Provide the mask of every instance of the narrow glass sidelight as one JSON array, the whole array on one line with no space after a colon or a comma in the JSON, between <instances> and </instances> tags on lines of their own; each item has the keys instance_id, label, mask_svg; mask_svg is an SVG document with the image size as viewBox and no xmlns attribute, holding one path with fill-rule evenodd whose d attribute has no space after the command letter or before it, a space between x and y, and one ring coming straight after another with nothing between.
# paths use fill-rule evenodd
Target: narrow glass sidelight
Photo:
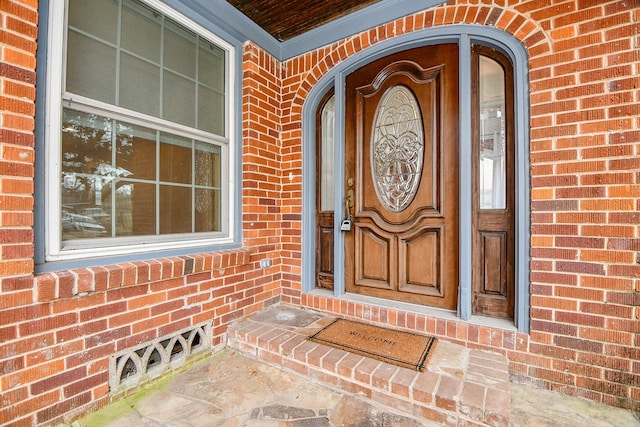
<instances>
[{"instance_id":1,"label":"narrow glass sidelight","mask_svg":"<svg viewBox=\"0 0 640 427\"><path fill-rule=\"evenodd\" d=\"M333 211L334 207L334 144L335 108L335 97L331 96L322 109L321 116L321 136L320 140L321 148L321 168L320 211Z\"/></svg>"},{"instance_id":2,"label":"narrow glass sidelight","mask_svg":"<svg viewBox=\"0 0 640 427\"><path fill-rule=\"evenodd\" d=\"M480 146L479 155L479 187L480 209L505 209L506 203L506 186L505 107L505 91L504 82L505 78L503 68L494 60L480 55L479 60L479 142Z\"/></svg>"},{"instance_id":3,"label":"narrow glass sidelight","mask_svg":"<svg viewBox=\"0 0 640 427\"><path fill-rule=\"evenodd\" d=\"M335 98L332 90L325 95L316 112L316 178L316 286L322 288L333 289L334 271L334 219L335 183L334 168L335 136Z\"/></svg>"},{"instance_id":4,"label":"narrow glass sidelight","mask_svg":"<svg viewBox=\"0 0 640 427\"><path fill-rule=\"evenodd\" d=\"M371 167L377 195L381 203L392 212L401 212L409 206L415 197L419 184L422 170L424 150L424 138L423 125L417 100L414 95L406 86L396 85L388 89L380 100L374 121L371 145Z\"/></svg>"},{"instance_id":5,"label":"narrow glass sidelight","mask_svg":"<svg viewBox=\"0 0 640 427\"><path fill-rule=\"evenodd\" d=\"M515 157L514 140L513 72L510 60L496 50L479 45L474 47L472 60L476 88L473 92L473 178L474 196L472 211L474 235L472 249L473 313L508 319L514 319L515 285L515 216L515 196L514 192L515 176L514 161Z\"/></svg>"}]
</instances>

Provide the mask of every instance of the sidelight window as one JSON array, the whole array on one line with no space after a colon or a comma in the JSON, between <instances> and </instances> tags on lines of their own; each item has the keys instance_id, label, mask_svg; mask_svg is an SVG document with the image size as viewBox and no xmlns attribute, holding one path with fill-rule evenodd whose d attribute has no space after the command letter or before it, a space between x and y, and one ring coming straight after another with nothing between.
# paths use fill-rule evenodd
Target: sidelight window
<instances>
[{"instance_id":1,"label":"sidelight window","mask_svg":"<svg viewBox=\"0 0 640 427\"><path fill-rule=\"evenodd\" d=\"M473 49L472 58L474 82L477 88L473 102L474 119L473 164L475 193L472 205L472 217L474 234L472 242L473 265L472 274L473 300L472 313L508 319L514 319L515 293L515 157L513 99L513 71L509 59L496 50L477 44Z\"/></svg>"},{"instance_id":2,"label":"sidelight window","mask_svg":"<svg viewBox=\"0 0 640 427\"><path fill-rule=\"evenodd\" d=\"M334 263L333 248L334 244L335 172L334 167L335 145L335 97L332 90L324 98L316 114L316 137L318 141L316 159L316 169L319 174L316 186L316 222L317 226L316 235L317 244L321 249L316 252L316 286L332 289L334 280Z\"/></svg>"},{"instance_id":3,"label":"sidelight window","mask_svg":"<svg viewBox=\"0 0 640 427\"><path fill-rule=\"evenodd\" d=\"M480 168L479 193L481 209L504 209L506 201L506 164L505 111L505 97L504 72L500 64L494 60L485 56L479 56L479 120Z\"/></svg>"}]
</instances>

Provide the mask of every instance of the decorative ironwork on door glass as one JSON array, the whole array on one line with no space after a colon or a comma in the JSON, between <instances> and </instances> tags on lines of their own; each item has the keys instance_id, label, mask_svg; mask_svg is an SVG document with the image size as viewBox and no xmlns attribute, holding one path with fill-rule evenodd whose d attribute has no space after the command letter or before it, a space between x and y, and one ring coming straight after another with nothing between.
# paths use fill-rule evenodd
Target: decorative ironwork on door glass
<instances>
[{"instance_id":1,"label":"decorative ironwork on door glass","mask_svg":"<svg viewBox=\"0 0 640 427\"><path fill-rule=\"evenodd\" d=\"M381 203L389 210L395 212L401 212L409 206L414 198L419 185L422 170L424 151L424 139L423 124L418 103L414 95L406 86L397 85L388 89L380 100L375 117L371 145L371 164L376 193Z\"/></svg>"}]
</instances>

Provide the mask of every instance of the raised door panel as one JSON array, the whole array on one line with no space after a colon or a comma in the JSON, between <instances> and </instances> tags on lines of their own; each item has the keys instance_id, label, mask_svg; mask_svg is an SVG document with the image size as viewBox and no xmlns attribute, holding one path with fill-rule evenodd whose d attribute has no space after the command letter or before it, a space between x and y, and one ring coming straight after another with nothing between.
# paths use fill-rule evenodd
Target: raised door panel
<instances>
[{"instance_id":1,"label":"raised door panel","mask_svg":"<svg viewBox=\"0 0 640 427\"><path fill-rule=\"evenodd\" d=\"M418 233L399 236L399 258L402 262L399 267L399 290L405 292L440 297L444 296L443 284L444 280L441 264L442 252L443 252L442 227L423 227Z\"/></svg>"},{"instance_id":2,"label":"raised door panel","mask_svg":"<svg viewBox=\"0 0 640 427\"><path fill-rule=\"evenodd\" d=\"M317 225L318 229L317 244L316 264L317 287L332 289L333 287L334 261L333 251L334 247L333 216L331 214L329 219L325 218L321 223Z\"/></svg>"},{"instance_id":3,"label":"raised door panel","mask_svg":"<svg viewBox=\"0 0 640 427\"><path fill-rule=\"evenodd\" d=\"M476 313L496 317L509 317L513 315L508 311L513 309L509 301L511 297L509 286L510 267L508 263L508 252L509 240L506 232L479 232L479 238L480 242L477 246L479 263L478 270L475 275L474 290L474 299L473 303Z\"/></svg>"},{"instance_id":4,"label":"raised door panel","mask_svg":"<svg viewBox=\"0 0 640 427\"><path fill-rule=\"evenodd\" d=\"M357 226L355 230L356 248L356 285L360 287L364 286L373 287L380 289L391 289L395 288L395 254L392 253L393 245L393 236L379 231L365 223Z\"/></svg>"}]
</instances>

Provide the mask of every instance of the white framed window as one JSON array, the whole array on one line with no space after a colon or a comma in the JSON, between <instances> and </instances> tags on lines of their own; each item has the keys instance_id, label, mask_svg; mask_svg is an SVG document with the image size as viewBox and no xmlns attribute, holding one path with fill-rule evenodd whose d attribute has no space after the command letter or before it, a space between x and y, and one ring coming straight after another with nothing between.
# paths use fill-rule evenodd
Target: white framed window
<instances>
[{"instance_id":1,"label":"white framed window","mask_svg":"<svg viewBox=\"0 0 640 427\"><path fill-rule=\"evenodd\" d=\"M157 250L193 247L233 242L234 139L233 108L234 47L157 0L54 0L50 11L48 69L46 157L46 257L49 261Z\"/></svg>"}]
</instances>

